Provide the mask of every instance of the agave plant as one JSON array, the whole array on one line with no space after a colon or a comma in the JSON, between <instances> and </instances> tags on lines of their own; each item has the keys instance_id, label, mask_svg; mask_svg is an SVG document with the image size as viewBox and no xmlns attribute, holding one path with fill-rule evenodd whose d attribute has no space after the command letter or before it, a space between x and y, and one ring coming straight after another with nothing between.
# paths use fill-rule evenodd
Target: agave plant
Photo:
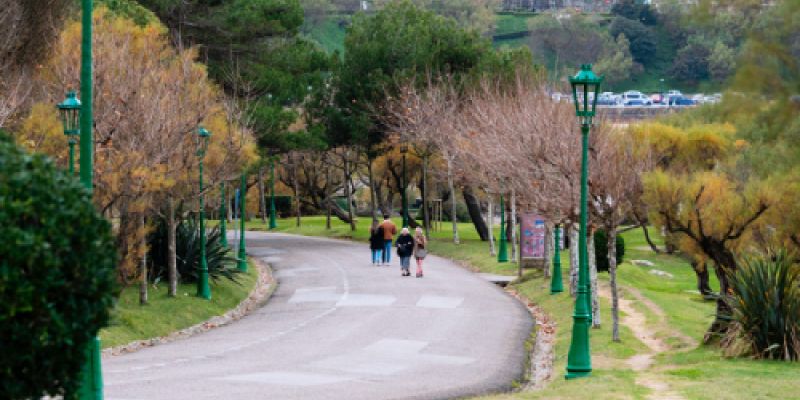
<instances>
[{"instance_id":1,"label":"agave plant","mask_svg":"<svg viewBox=\"0 0 800 400\"><path fill-rule=\"evenodd\" d=\"M734 292L730 299L735 327L723 344L735 353L737 348L759 358L794 360L800 360L800 267L784 250L765 257L745 259L735 273L731 274L731 285Z\"/></svg>"},{"instance_id":2,"label":"agave plant","mask_svg":"<svg viewBox=\"0 0 800 400\"><path fill-rule=\"evenodd\" d=\"M186 283L196 282L200 265L200 237L199 222L193 217L180 222L176 228L176 249L177 269L181 282ZM222 245L222 231L217 227L206 230L206 257L210 278L215 281L221 278L225 278L237 283L237 275L240 271L236 267L237 259L229 254L229 250ZM153 280L163 280L167 273L167 250L166 223L160 223L151 235L149 241L151 250L149 256L151 263L149 274Z\"/></svg>"}]
</instances>

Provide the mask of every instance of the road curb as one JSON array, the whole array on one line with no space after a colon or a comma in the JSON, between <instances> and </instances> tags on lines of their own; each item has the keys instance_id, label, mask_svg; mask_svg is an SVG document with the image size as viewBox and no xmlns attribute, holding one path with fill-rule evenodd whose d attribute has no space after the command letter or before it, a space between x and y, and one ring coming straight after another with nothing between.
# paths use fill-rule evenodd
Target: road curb
<instances>
[{"instance_id":1,"label":"road curb","mask_svg":"<svg viewBox=\"0 0 800 400\"><path fill-rule=\"evenodd\" d=\"M134 341L124 345L116 346L102 350L102 357L108 357L129 354L143 349L188 338L213 329L230 324L244 317L265 304L277 288L277 282L269 265L255 257L249 257L257 268L258 274L256 284L247 297L234 308L219 316L215 316L207 320L189 327L171 333L167 335L148 339Z\"/></svg>"}]
</instances>

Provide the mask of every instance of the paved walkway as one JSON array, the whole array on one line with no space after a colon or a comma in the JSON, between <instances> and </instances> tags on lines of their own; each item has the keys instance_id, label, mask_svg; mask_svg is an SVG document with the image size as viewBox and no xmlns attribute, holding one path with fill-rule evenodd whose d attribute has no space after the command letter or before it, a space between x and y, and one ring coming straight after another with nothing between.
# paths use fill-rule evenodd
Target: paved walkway
<instances>
[{"instance_id":1,"label":"paved walkway","mask_svg":"<svg viewBox=\"0 0 800 400\"><path fill-rule=\"evenodd\" d=\"M533 324L529 314L519 303L490 283L448 261L428 256L425 278L401 277L395 254L390 267L371 267L367 244L279 234L247 232L248 253L272 264L281 285L267 305L236 323L193 337L126 355L103 358L106 400L205 399L446 399L508 389L512 381L521 377L524 363L524 343Z\"/></svg>"}]
</instances>

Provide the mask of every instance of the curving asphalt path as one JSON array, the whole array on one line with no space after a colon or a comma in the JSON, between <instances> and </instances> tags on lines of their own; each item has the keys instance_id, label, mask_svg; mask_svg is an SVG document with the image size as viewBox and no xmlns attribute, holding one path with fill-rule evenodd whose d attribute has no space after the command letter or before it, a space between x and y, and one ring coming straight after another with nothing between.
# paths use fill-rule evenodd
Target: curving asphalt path
<instances>
[{"instance_id":1,"label":"curving asphalt path","mask_svg":"<svg viewBox=\"0 0 800 400\"><path fill-rule=\"evenodd\" d=\"M267 305L233 324L186 339L119 356L104 357L103 362L106 400L205 399L345 399L350 400L407 399L448 399L509 389L512 381L521 377L524 367L524 345L533 323L524 307L493 285L449 261L432 256L427 258L425 278L401 277L395 254L390 267L372 267L367 244L280 234L247 232L248 253L272 264L280 285Z\"/></svg>"}]
</instances>

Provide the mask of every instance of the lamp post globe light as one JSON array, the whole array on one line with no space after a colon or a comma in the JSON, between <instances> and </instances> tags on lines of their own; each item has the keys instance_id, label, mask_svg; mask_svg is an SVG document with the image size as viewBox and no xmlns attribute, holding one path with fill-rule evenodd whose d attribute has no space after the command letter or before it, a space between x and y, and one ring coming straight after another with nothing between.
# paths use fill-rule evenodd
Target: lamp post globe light
<instances>
[{"instance_id":1,"label":"lamp post globe light","mask_svg":"<svg viewBox=\"0 0 800 400\"><path fill-rule=\"evenodd\" d=\"M406 155L408 151L408 144L400 144L400 151L402 155L402 186L401 191L402 213L402 227L408 227L409 225L408 211L407 192L406 194L407 188L406 161Z\"/></svg>"},{"instance_id":2,"label":"lamp post globe light","mask_svg":"<svg viewBox=\"0 0 800 400\"><path fill-rule=\"evenodd\" d=\"M556 224L554 228L554 253L552 263L553 266L551 280L551 294L557 294L563 292L563 281L561 268L560 249L561 251L560 245L561 241L560 234L560 225Z\"/></svg>"},{"instance_id":3,"label":"lamp post globe light","mask_svg":"<svg viewBox=\"0 0 800 400\"><path fill-rule=\"evenodd\" d=\"M197 292L197 296L206 299L211 299L211 293L209 283L209 277L206 253L206 234L204 209L203 162L207 149L209 140L211 133L201 126L197 132L195 139L197 150L196 154L199 161L199 208L200 230L200 269L198 277Z\"/></svg>"},{"instance_id":4,"label":"lamp post globe light","mask_svg":"<svg viewBox=\"0 0 800 400\"><path fill-rule=\"evenodd\" d=\"M63 126L63 133L68 137L69 153L69 164L68 168L70 175L74 175L74 148L78 141L78 136L80 133L80 119L81 103L74 91L69 91L66 96L65 100L57 105Z\"/></svg>"},{"instance_id":5,"label":"lamp post globe light","mask_svg":"<svg viewBox=\"0 0 800 400\"><path fill-rule=\"evenodd\" d=\"M590 127L596 110L596 103L603 78L595 75L590 64L583 64L579 72L569 79L571 85L576 114L581 124L582 142L581 174L580 221L579 246L579 279L573 319L572 337L568 355L566 379L588 376L591 372L591 360L589 342L589 326L591 322L588 263L587 238L587 229L588 165L588 144Z\"/></svg>"}]
</instances>

